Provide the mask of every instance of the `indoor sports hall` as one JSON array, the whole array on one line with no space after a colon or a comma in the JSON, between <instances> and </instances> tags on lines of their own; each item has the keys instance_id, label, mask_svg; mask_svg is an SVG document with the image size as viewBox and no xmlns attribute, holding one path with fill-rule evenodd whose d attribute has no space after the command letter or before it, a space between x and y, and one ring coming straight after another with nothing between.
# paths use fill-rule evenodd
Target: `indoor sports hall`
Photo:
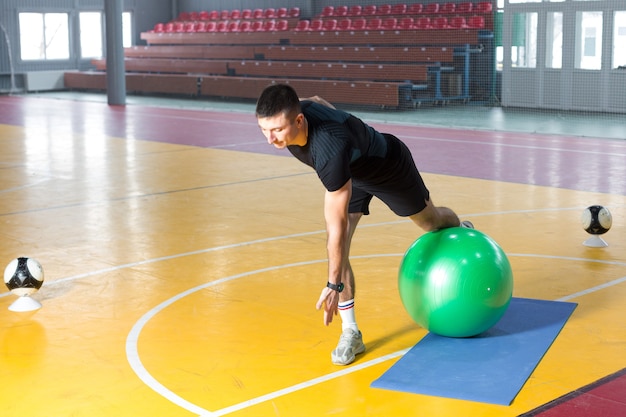
<instances>
[{"instance_id":1,"label":"indoor sports hall","mask_svg":"<svg viewBox=\"0 0 626 417\"><path fill-rule=\"evenodd\" d=\"M620 46L625 47L626 9L619 1L494 2L489 13L455 2L455 12L431 12L428 19L464 17L464 27L371 29L311 29L314 20L331 21L371 8L397 19L424 17L427 2L418 10L380 2L273 2L166 1L149 8L144 1L55 1L56 8L34 1L6 1L0 19L0 260L2 269L21 256L41 263L44 285L22 298L6 284L0 292L0 413L3 417L94 416L436 416L531 417L626 416L626 164L626 74ZM379 131L395 135L408 146L436 205L450 207L482 233L498 244L511 266L513 286L510 303L501 320L480 334L460 338L437 335L415 321L403 303L398 273L408 249L426 233L375 198L358 226L349 254L358 289L354 308L366 348L350 365L337 366L330 359L342 329L339 316L327 327L315 305L328 279L327 233L324 212L325 189L314 170L267 143L255 116L256 99L264 87L278 83L290 83L304 97L318 94ZM287 9L287 28L235 32L166 32L167 23L185 22L233 21L233 10ZM66 12L69 58L46 59L51 42L44 43L44 57L29 58L24 24L38 17L48 30ZM74 37L99 13L104 40L116 42L111 32L125 33L127 17L133 24L129 42L102 48L98 57L75 59L89 45ZM603 206L612 215L608 231L597 235L586 231L581 221L588 206ZM326 76L313 76L320 45L351 56L324 57ZM446 44L457 38L485 41L464 46ZM363 49L376 50L378 62L365 62ZM403 49L422 59L421 63L402 61ZM216 73L226 64L224 74L196 72L209 63ZM482 28L466 26L475 16L484 16ZM286 47L292 58L268 57ZM412 70L412 82L392 79ZM227 58L234 50L252 57ZM552 49L562 35L560 55ZM105 56L122 53L121 62ZM346 64L342 72L328 69ZM186 56L145 56L154 53ZM200 50L204 58L188 56Z\"/></svg>"}]
</instances>

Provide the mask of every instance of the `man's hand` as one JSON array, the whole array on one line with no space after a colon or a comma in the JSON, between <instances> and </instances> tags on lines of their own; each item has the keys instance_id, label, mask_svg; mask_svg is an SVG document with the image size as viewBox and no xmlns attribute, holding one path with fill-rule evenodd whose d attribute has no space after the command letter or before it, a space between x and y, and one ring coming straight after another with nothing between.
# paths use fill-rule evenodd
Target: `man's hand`
<instances>
[{"instance_id":1,"label":"man's hand","mask_svg":"<svg viewBox=\"0 0 626 417\"><path fill-rule=\"evenodd\" d=\"M318 301L316 305L316 309L319 310L323 307L324 309L324 324L327 326L333 321L333 316L338 314L338 310L339 296L338 292L327 287L325 287L322 291Z\"/></svg>"}]
</instances>

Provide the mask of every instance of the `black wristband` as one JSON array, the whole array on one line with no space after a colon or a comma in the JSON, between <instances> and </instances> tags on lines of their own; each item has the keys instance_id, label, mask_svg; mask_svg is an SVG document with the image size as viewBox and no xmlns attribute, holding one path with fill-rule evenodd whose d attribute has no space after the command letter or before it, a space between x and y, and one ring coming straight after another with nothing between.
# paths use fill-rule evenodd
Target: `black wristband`
<instances>
[{"instance_id":1,"label":"black wristband","mask_svg":"<svg viewBox=\"0 0 626 417\"><path fill-rule=\"evenodd\" d=\"M327 287L331 289L340 293L342 292L344 288L344 284L342 283L337 284L333 284L329 282L327 282Z\"/></svg>"}]
</instances>

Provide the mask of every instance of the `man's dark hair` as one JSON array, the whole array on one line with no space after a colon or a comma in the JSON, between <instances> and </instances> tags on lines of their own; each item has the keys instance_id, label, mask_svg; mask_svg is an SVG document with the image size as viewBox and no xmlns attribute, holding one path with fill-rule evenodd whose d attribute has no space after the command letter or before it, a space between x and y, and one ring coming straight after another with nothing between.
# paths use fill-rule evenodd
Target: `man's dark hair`
<instances>
[{"instance_id":1,"label":"man's dark hair","mask_svg":"<svg viewBox=\"0 0 626 417\"><path fill-rule=\"evenodd\" d=\"M275 84L265 88L258 99L256 107L256 114L257 118L272 117L277 115L283 112L294 117L301 112L301 107L299 98L296 92L291 86L283 84Z\"/></svg>"}]
</instances>

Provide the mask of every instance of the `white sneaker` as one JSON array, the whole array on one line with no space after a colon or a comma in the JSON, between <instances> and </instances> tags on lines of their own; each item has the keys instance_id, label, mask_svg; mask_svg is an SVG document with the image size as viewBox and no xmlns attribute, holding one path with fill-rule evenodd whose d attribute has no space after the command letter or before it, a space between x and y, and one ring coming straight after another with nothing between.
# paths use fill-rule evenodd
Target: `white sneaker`
<instances>
[{"instance_id":1,"label":"white sneaker","mask_svg":"<svg viewBox=\"0 0 626 417\"><path fill-rule=\"evenodd\" d=\"M355 355L365 352L365 346L362 340L362 333L359 331L355 331L347 327L342 333L338 344L335 350L331 354L332 363L338 365L347 365L351 363L355 360Z\"/></svg>"},{"instance_id":2,"label":"white sneaker","mask_svg":"<svg viewBox=\"0 0 626 417\"><path fill-rule=\"evenodd\" d=\"M474 229L474 226L472 222L467 220L465 220L460 222L460 227L472 229Z\"/></svg>"}]
</instances>

